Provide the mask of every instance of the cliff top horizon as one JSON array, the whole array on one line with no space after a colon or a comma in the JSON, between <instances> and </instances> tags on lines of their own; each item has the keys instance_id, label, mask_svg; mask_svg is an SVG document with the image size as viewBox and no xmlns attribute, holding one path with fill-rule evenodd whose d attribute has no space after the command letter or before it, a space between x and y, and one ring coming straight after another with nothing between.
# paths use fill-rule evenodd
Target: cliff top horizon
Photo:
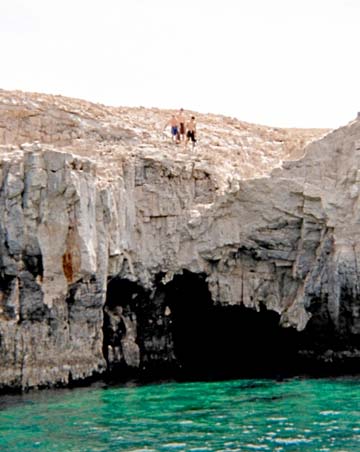
<instances>
[{"instance_id":1,"label":"cliff top horizon","mask_svg":"<svg viewBox=\"0 0 360 452\"><path fill-rule=\"evenodd\" d=\"M198 143L194 150L172 143L169 128L164 133L164 126L171 116L178 111L139 107L114 107L62 96L18 91L0 90L0 155L15 151L26 143L37 142L64 151L94 160L97 166L97 176L109 181L117 177L119 167L125 159L140 155L153 159L170 160L181 165L191 162L195 165L201 165L216 175L220 186L230 179L246 179L269 175L272 169L281 166L283 160L296 160L302 157L307 144L324 136L331 129L322 129L280 128L253 124L231 117L211 113L207 114L184 110L185 116L196 115Z\"/></svg>"}]
</instances>

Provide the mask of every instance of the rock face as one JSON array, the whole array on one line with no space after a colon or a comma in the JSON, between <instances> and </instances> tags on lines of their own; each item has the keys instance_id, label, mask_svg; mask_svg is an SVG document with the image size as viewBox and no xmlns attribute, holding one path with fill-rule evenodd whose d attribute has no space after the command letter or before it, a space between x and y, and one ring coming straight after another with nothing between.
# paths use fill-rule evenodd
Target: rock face
<instances>
[{"instance_id":1,"label":"rock face","mask_svg":"<svg viewBox=\"0 0 360 452\"><path fill-rule=\"evenodd\" d=\"M2 91L0 95L0 271L0 386L5 389L66 384L110 371L120 377L135 369L163 373L181 368L190 373L202 370L215 374L228 366L236 374L285 369L284 360L301 371L308 366L345 365L348 370L359 371L360 351L360 316L358 263L360 259L360 169L360 120L327 134L320 130L283 130L251 125L227 118L199 114L199 147L192 150L173 144L161 133L169 112L141 109L117 109L59 97Z\"/></svg>"}]
</instances>

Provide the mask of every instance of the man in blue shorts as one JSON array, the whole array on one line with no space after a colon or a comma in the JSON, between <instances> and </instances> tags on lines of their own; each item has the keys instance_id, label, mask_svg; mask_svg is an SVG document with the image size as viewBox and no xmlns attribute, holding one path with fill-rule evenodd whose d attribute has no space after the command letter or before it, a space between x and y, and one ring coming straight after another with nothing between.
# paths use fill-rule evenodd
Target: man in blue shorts
<instances>
[{"instance_id":1,"label":"man in blue shorts","mask_svg":"<svg viewBox=\"0 0 360 452\"><path fill-rule=\"evenodd\" d=\"M178 142L179 140L179 129L178 120L175 115L172 115L171 119L170 120L166 125L171 127L171 133L173 142Z\"/></svg>"}]
</instances>

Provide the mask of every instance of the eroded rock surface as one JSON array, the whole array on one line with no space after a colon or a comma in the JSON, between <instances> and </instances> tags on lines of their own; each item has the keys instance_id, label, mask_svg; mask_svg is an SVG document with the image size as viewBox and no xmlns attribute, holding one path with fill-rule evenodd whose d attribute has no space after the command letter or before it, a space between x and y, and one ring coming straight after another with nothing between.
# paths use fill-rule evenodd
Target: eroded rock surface
<instances>
[{"instance_id":1,"label":"eroded rock surface","mask_svg":"<svg viewBox=\"0 0 360 452\"><path fill-rule=\"evenodd\" d=\"M69 383L111 370L121 373L127 369L172 368L189 352L194 355L191 366L202 352L181 345L187 327L191 337L196 338L191 308L202 304L214 323L203 334L209 337L201 345L212 344L214 364L225 365L219 358L222 351L240 367L249 365L251 357L240 353L258 339L267 351L275 332L261 323L255 336L244 320L253 321L253 312L280 325L273 348L286 348L284 332L291 332L296 357L312 357L320 362L359 362L360 313L358 265L359 257L359 215L360 121L355 121L331 134L321 130L285 130L253 125L220 116L196 114L199 125L199 145L195 150L171 143L162 130L171 111L107 107L55 96L0 91L0 341L0 386L4 388L25 388ZM222 338L227 327L215 320L230 312L232 329L241 324L242 336L229 336L228 343Z\"/></svg>"}]
</instances>

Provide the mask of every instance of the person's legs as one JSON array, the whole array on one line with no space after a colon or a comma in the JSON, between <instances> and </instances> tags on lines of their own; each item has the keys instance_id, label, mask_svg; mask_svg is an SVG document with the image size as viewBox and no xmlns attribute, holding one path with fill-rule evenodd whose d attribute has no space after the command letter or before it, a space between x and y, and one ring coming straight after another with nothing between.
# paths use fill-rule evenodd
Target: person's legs
<instances>
[{"instance_id":1,"label":"person's legs","mask_svg":"<svg viewBox=\"0 0 360 452\"><path fill-rule=\"evenodd\" d=\"M185 131L185 125L184 123L180 123L180 137L181 141L185 140L186 136Z\"/></svg>"},{"instance_id":2,"label":"person's legs","mask_svg":"<svg viewBox=\"0 0 360 452\"><path fill-rule=\"evenodd\" d=\"M188 142L191 138L192 144L192 148L194 148L196 142L195 133L194 131L189 131L187 135L188 137Z\"/></svg>"},{"instance_id":3,"label":"person's legs","mask_svg":"<svg viewBox=\"0 0 360 452\"><path fill-rule=\"evenodd\" d=\"M178 128L175 126L174 125L171 129L172 139L175 143L177 140L178 132Z\"/></svg>"},{"instance_id":4,"label":"person's legs","mask_svg":"<svg viewBox=\"0 0 360 452\"><path fill-rule=\"evenodd\" d=\"M192 146L194 149L196 142L195 134L193 131L192 142Z\"/></svg>"},{"instance_id":5,"label":"person's legs","mask_svg":"<svg viewBox=\"0 0 360 452\"><path fill-rule=\"evenodd\" d=\"M186 148L191 138L191 131L188 130L185 136L185 146Z\"/></svg>"}]
</instances>

